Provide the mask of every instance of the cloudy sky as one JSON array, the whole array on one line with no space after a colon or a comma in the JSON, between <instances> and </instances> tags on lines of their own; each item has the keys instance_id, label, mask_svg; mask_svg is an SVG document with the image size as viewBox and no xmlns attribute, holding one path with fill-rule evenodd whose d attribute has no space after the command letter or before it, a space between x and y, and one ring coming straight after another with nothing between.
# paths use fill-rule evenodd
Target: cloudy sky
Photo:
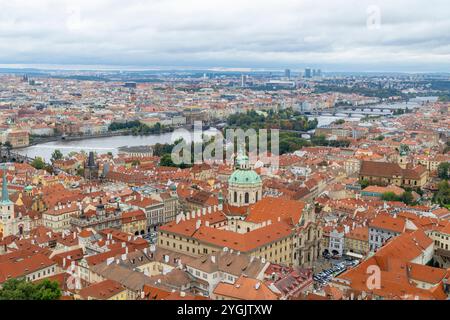
<instances>
[{"instance_id":1,"label":"cloudy sky","mask_svg":"<svg viewBox=\"0 0 450 320\"><path fill-rule=\"evenodd\" d=\"M0 65L11 64L48 64L140 66L144 67L159 66L262 68L286 68L301 69L308 66L333 71L450 71L450 1L444 0L188 0L0 0Z\"/></svg>"}]
</instances>

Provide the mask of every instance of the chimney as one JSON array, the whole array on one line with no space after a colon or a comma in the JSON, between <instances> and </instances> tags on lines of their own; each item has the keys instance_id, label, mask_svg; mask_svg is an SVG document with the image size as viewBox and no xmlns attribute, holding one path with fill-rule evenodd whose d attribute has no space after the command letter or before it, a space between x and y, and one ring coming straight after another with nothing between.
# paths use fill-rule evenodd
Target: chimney
<instances>
[{"instance_id":1,"label":"chimney","mask_svg":"<svg viewBox=\"0 0 450 320\"><path fill-rule=\"evenodd\" d=\"M211 206L207 208L209 214L212 213L212 207Z\"/></svg>"},{"instance_id":2,"label":"chimney","mask_svg":"<svg viewBox=\"0 0 450 320\"><path fill-rule=\"evenodd\" d=\"M205 216L206 214L206 208L202 208L202 215Z\"/></svg>"},{"instance_id":3,"label":"chimney","mask_svg":"<svg viewBox=\"0 0 450 320\"><path fill-rule=\"evenodd\" d=\"M145 293L143 290L141 293L141 299L145 299Z\"/></svg>"},{"instance_id":4,"label":"chimney","mask_svg":"<svg viewBox=\"0 0 450 320\"><path fill-rule=\"evenodd\" d=\"M201 209L198 209L197 212L197 217L201 217L202 216Z\"/></svg>"},{"instance_id":5,"label":"chimney","mask_svg":"<svg viewBox=\"0 0 450 320\"><path fill-rule=\"evenodd\" d=\"M194 219L196 218L196 213L194 209L191 213L191 218Z\"/></svg>"},{"instance_id":6,"label":"chimney","mask_svg":"<svg viewBox=\"0 0 450 320\"><path fill-rule=\"evenodd\" d=\"M198 230L201 226L202 222L199 218L199 220L197 220L196 225L196 230Z\"/></svg>"},{"instance_id":7,"label":"chimney","mask_svg":"<svg viewBox=\"0 0 450 320\"><path fill-rule=\"evenodd\" d=\"M205 221L205 226L208 227L210 226L210 222L209 221Z\"/></svg>"},{"instance_id":8,"label":"chimney","mask_svg":"<svg viewBox=\"0 0 450 320\"><path fill-rule=\"evenodd\" d=\"M214 265L216 262L216 257L217 256L213 255L211 257L211 261Z\"/></svg>"}]
</instances>

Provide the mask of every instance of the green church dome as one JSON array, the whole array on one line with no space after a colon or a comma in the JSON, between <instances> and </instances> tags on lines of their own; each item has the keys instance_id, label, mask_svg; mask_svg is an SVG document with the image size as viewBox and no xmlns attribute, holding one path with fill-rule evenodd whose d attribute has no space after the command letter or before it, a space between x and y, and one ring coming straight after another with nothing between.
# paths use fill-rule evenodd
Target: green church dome
<instances>
[{"instance_id":1,"label":"green church dome","mask_svg":"<svg viewBox=\"0 0 450 320\"><path fill-rule=\"evenodd\" d=\"M230 176L229 180L229 184L231 185L241 184L245 185L252 184L258 184L262 183L262 181L260 177L255 171L251 170L237 170Z\"/></svg>"}]
</instances>

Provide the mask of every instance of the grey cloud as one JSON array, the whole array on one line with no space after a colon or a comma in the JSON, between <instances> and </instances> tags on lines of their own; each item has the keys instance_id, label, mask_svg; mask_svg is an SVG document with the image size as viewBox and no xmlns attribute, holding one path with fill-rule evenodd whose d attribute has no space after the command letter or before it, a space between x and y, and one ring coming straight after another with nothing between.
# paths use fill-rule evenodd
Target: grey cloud
<instances>
[{"instance_id":1,"label":"grey cloud","mask_svg":"<svg viewBox=\"0 0 450 320\"><path fill-rule=\"evenodd\" d=\"M413 66L438 70L450 67L449 29L450 23L447 16L450 11L450 3L445 0L430 0L426 2L419 0L343 0L339 1L331 0L177 0L77 0L18 0L12 1L0 0L0 64L16 63L81 64L166 65L268 67L288 66L301 68L307 65L323 65L332 68L379 68L402 69ZM381 29L369 30L366 25L368 17L367 8L374 5L379 7L381 15Z\"/></svg>"}]
</instances>

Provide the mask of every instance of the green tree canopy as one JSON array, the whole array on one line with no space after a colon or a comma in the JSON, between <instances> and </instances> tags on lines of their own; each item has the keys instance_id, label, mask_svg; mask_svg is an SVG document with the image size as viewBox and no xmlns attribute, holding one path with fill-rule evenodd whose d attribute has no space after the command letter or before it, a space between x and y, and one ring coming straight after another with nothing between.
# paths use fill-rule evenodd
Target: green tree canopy
<instances>
[{"instance_id":1,"label":"green tree canopy","mask_svg":"<svg viewBox=\"0 0 450 320\"><path fill-rule=\"evenodd\" d=\"M438 191L434 194L433 201L436 203L446 207L450 206L450 188L449 184L447 180L441 182L438 186Z\"/></svg>"},{"instance_id":2,"label":"green tree canopy","mask_svg":"<svg viewBox=\"0 0 450 320\"><path fill-rule=\"evenodd\" d=\"M382 195L382 200L385 201L398 201L399 199L399 197L393 192L387 192Z\"/></svg>"},{"instance_id":3,"label":"green tree canopy","mask_svg":"<svg viewBox=\"0 0 450 320\"><path fill-rule=\"evenodd\" d=\"M414 202L414 197L411 191L405 191L402 195L398 196L395 193L391 192L387 192L382 195L382 200L385 201L399 201L404 203L408 205L412 205Z\"/></svg>"},{"instance_id":4,"label":"green tree canopy","mask_svg":"<svg viewBox=\"0 0 450 320\"><path fill-rule=\"evenodd\" d=\"M40 170L44 169L46 166L46 165L42 158L40 157L36 157L31 164L35 169Z\"/></svg>"},{"instance_id":5,"label":"green tree canopy","mask_svg":"<svg viewBox=\"0 0 450 320\"><path fill-rule=\"evenodd\" d=\"M443 179L444 180L448 180L450 177L450 173L449 175L450 169L450 163L446 162L442 163L438 166L438 174L439 178Z\"/></svg>"},{"instance_id":6,"label":"green tree canopy","mask_svg":"<svg viewBox=\"0 0 450 320\"><path fill-rule=\"evenodd\" d=\"M52 153L52 155L51 160L54 161L61 160L63 157L63 155L61 151L57 149Z\"/></svg>"},{"instance_id":7,"label":"green tree canopy","mask_svg":"<svg viewBox=\"0 0 450 320\"><path fill-rule=\"evenodd\" d=\"M361 181L360 184L362 189L363 189L367 188L370 184L370 182L366 179L365 179Z\"/></svg>"},{"instance_id":8,"label":"green tree canopy","mask_svg":"<svg viewBox=\"0 0 450 320\"><path fill-rule=\"evenodd\" d=\"M23 279L10 279L5 282L0 290L0 300L56 300L60 298L62 293L57 282L48 280L44 280L36 283L28 282Z\"/></svg>"}]
</instances>

